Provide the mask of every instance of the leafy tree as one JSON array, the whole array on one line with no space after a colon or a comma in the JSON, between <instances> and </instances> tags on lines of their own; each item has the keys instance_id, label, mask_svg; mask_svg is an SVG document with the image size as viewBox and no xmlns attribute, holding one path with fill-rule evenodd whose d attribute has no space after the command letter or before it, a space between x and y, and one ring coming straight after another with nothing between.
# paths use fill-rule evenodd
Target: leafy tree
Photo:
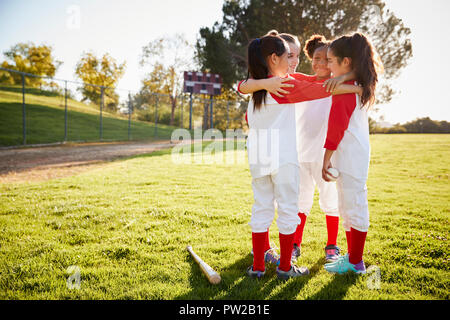
<instances>
[{"instance_id":1,"label":"leafy tree","mask_svg":"<svg viewBox=\"0 0 450 320\"><path fill-rule=\"evenodd\" d=\"M222 10L223 18L221 23L217 22L211 27L200 28L200 36L196 44L196 57L199 63L203 68L222 75L225 87L231 88L239 80L247 76L246 55L247 45L252 39L263 35L272 29L297 35L303 44L314 33L322 34L328 39L332 39L338 36L355 31L365 32L373 42L385 66L384 79L392 79L396 77L412 55L412 46L409 38L410 30L393 13L385 9L385 3L381 0L318 0L314 1L306 0L225 0ZM389 85L381 85L378 96L380 102L388 102L395 92ZM308 73L312 72L310 63L302 53L298 71Z\"/></svg>"},{"instance_id":2,"label":"leafy tree","mask_svg":"<svg viewBox=\"0 0 450 320\"><path fill-rule=\"evenodd\" d=\"M406 123L402 125L409 133L450 133L449 127L449 123L446 121L435 121L427 117L419 118L415 120Z\"/></svg>"},{"instance_id":3,"label":"leafy tree","mask_svg":"<svg viewBox=\"0 0 450 320\"><path fill-rule=\"evenodd\" d=\"M52 53L52 46L42 45L38 46L31 42L26 43L19 43L11 47L8 51L4 52L5 60L1 63L1 67L46 77L54 77L55 73L62 63L61 61L56 60ZM25 85L33 87L41 87L44 85L52 87L56 87L56 83L37 77L25 77ZM2 71L0 75L0 82L7 83L12 85L17 84L21 84L21 78L20 74Z\"/></svg>"},{"instance_id":4,"label":"leafy tree","mask_svg":"<svg viewBox=\"0 0 450 320\"><path fill-rule=\"evenodd\" d=\"M149 67L150 71L142 81L141 95L156 93L160 93L168 95L170 100L171 110L170 125L173 125L174 121L175 110L177 105L177 99L183 90L183 72L188 70L193 67L192 58L192 47L182 34L177 34L171 37L162 37L149 42L143 49L140 63L142 67Z\"/></svg>"},{"instance_id":5,"label":"leafy tree","mask_svg":"<svg viewBox=\"0 0 450 320\"><path fill-rule=\"evenodd\" d=\"M75 73L78 78L84 82L78 90L82 93L83 97L82 101L88 100L93 103L99 105L101 102L101 89L99 86L109 87L104 89L104 106L111 111L116 111L119 101L119 97L114 89L117 83L124 73L126 66L126 61L119 65L115 59L108 54L104 54L102 58L98 58L92 53L88 52L83 54L79 62L77 63Z\"/></svg>"}]
</instances>

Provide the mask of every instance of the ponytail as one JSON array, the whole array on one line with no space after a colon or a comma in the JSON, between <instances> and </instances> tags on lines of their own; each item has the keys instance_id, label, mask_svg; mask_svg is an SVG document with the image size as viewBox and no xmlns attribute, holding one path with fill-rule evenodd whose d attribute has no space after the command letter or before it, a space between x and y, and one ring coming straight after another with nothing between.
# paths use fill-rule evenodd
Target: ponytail
<instances>
[{"instance_id":1,"label":"ponytail","mask_svg":"<svg viewBox=\"0 0 450 320\"><path fill-rule=\"evenodd\" d=\"M248 71L247 80L250 76L254 79L266 79L269 75L269 68L266 60L268 56L274 53L278 56L280 56L284 54L286 50L285 42L277 33L275 34L273 30L270 35L267 35L261 38L257 38L251 41L248 46L248 54L247 58L248 62ZM254 109L259 109L265 100L267 92L266 90L260 90L253 93L252 97L254 104Z\"/></svg>"},{"instance_id":2,"label":"ponytail","mask_svg":"<svg viewBox=\"0 0 450 320\"><path fill-rule=\"evenodd\" d=\"M361 96L361 105L364 106L366 105L370 106L374 104L375 100L375 92L378 79L378 73L382 71L382 64L374 48L366 36L361 33L355 33L351 36L343 36L335 40L331 43L329 48L338 59L340 63L344 57L349 57L352 61L352 68L356 75L356 79L359 85L363 86L363 92Z\"/></svg>"}]
</instances>

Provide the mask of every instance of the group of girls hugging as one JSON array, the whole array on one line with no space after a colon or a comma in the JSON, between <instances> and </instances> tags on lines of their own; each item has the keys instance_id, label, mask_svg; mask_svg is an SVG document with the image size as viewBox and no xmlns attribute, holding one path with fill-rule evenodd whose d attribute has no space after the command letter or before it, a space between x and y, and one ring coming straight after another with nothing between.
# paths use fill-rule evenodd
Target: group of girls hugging
<instances>
[{"instance_id":1,"label":"group of girls hugging","mask_svg":"<svg viewBox=\"0 0 450 320\"><path fill-rule=\"evenodd\" d=\"M314 74L310 75L295 72L299 62L301 47L296 36L271 30L263 37L252 40L248 46L248 77L238 84L238 91L243 94L252 94L246 115L249 128L247 147L254 199L251 218L253 264L246 270L249 277L262 278L266 273L266 263L275 264L277 277L284 280L309 274L308 268L295 265L300 256L304 227L313 204L314 193L316 185L319 192L319 206L325 214L328 237L324 250L326 263L324 267L328 272L340 274L350 272L361 274L366 272L363 254L369 223L366 180L367 180L370 154L369 134L367 109L373 104L375 89L382 66L370 41L361 33L343 36L331 41L320 35L313 35L306 43L303 51L310 60ZM275 208L278 214L277 225L279 232L280 254L270 245L269 230L275 216ZM340 217L346 234L347 244L347 255L342 255L337 240ZM335 184L329 180L328 170L331 166L340 172Z\"/></svg>"}]
</instances>

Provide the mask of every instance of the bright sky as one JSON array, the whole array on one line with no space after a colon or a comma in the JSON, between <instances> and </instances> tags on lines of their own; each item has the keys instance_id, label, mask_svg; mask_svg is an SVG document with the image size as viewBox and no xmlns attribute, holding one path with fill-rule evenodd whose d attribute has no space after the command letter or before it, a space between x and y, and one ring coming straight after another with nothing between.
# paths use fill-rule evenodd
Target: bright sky
<instances>
[{"instance_id":1,"label":"bright sky","mask_svg":"<svg viewBox=\"0 0 450 320\"><path fill-rule=\"evenodd\" d=\"M107 52L119 62L127 61L126 73L117 86L124 89L138 90L144 73L139 65L139 57L142 52L142 47L150 41L162 36L168 36L182 32L191 43L195 43L200 27L213 25L215 21L221 21L222 15L221 9L223 0L166 0L162 1L146 0L58 0L0 0L0 51L4 52L16 43L32 41L36 44L45 44L53 46L55 58L64 62L58 71L56 77L70 80L74 79L75 66L83 51L93 51L98 57ZM450 0L385 0L386 5L412 30L413 57L394 85L400 92L390 104L381 107L376 117L383 115L385 120L393 123L410 121L418 117L428 116L435 120L450 120L450 103L445 94L448 89L446 73L450 71L450 59L446 56L450 49L447 33L450 29L450 20L448 16L450 9Z\"/></svg>"}]
</instances>

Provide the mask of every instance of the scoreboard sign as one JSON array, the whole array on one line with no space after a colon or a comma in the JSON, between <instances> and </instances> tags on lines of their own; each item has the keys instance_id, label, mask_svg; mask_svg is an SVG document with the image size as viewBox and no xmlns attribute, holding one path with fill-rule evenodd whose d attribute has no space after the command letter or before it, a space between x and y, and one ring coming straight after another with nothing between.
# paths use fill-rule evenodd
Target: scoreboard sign
<instances>
[{"instance_id":1,"label":"scoreboard sign","mask_svg":"<svg viewBox=\"0 0 450 320\"><path fill-rule=\"evenodd\" d=\"M183 91L196 94L219 95L221 94L221 90L222 80L220 75L216 74L200 72L188 71L184 71L184 87Z\"/></svg>"}]
</instances>

